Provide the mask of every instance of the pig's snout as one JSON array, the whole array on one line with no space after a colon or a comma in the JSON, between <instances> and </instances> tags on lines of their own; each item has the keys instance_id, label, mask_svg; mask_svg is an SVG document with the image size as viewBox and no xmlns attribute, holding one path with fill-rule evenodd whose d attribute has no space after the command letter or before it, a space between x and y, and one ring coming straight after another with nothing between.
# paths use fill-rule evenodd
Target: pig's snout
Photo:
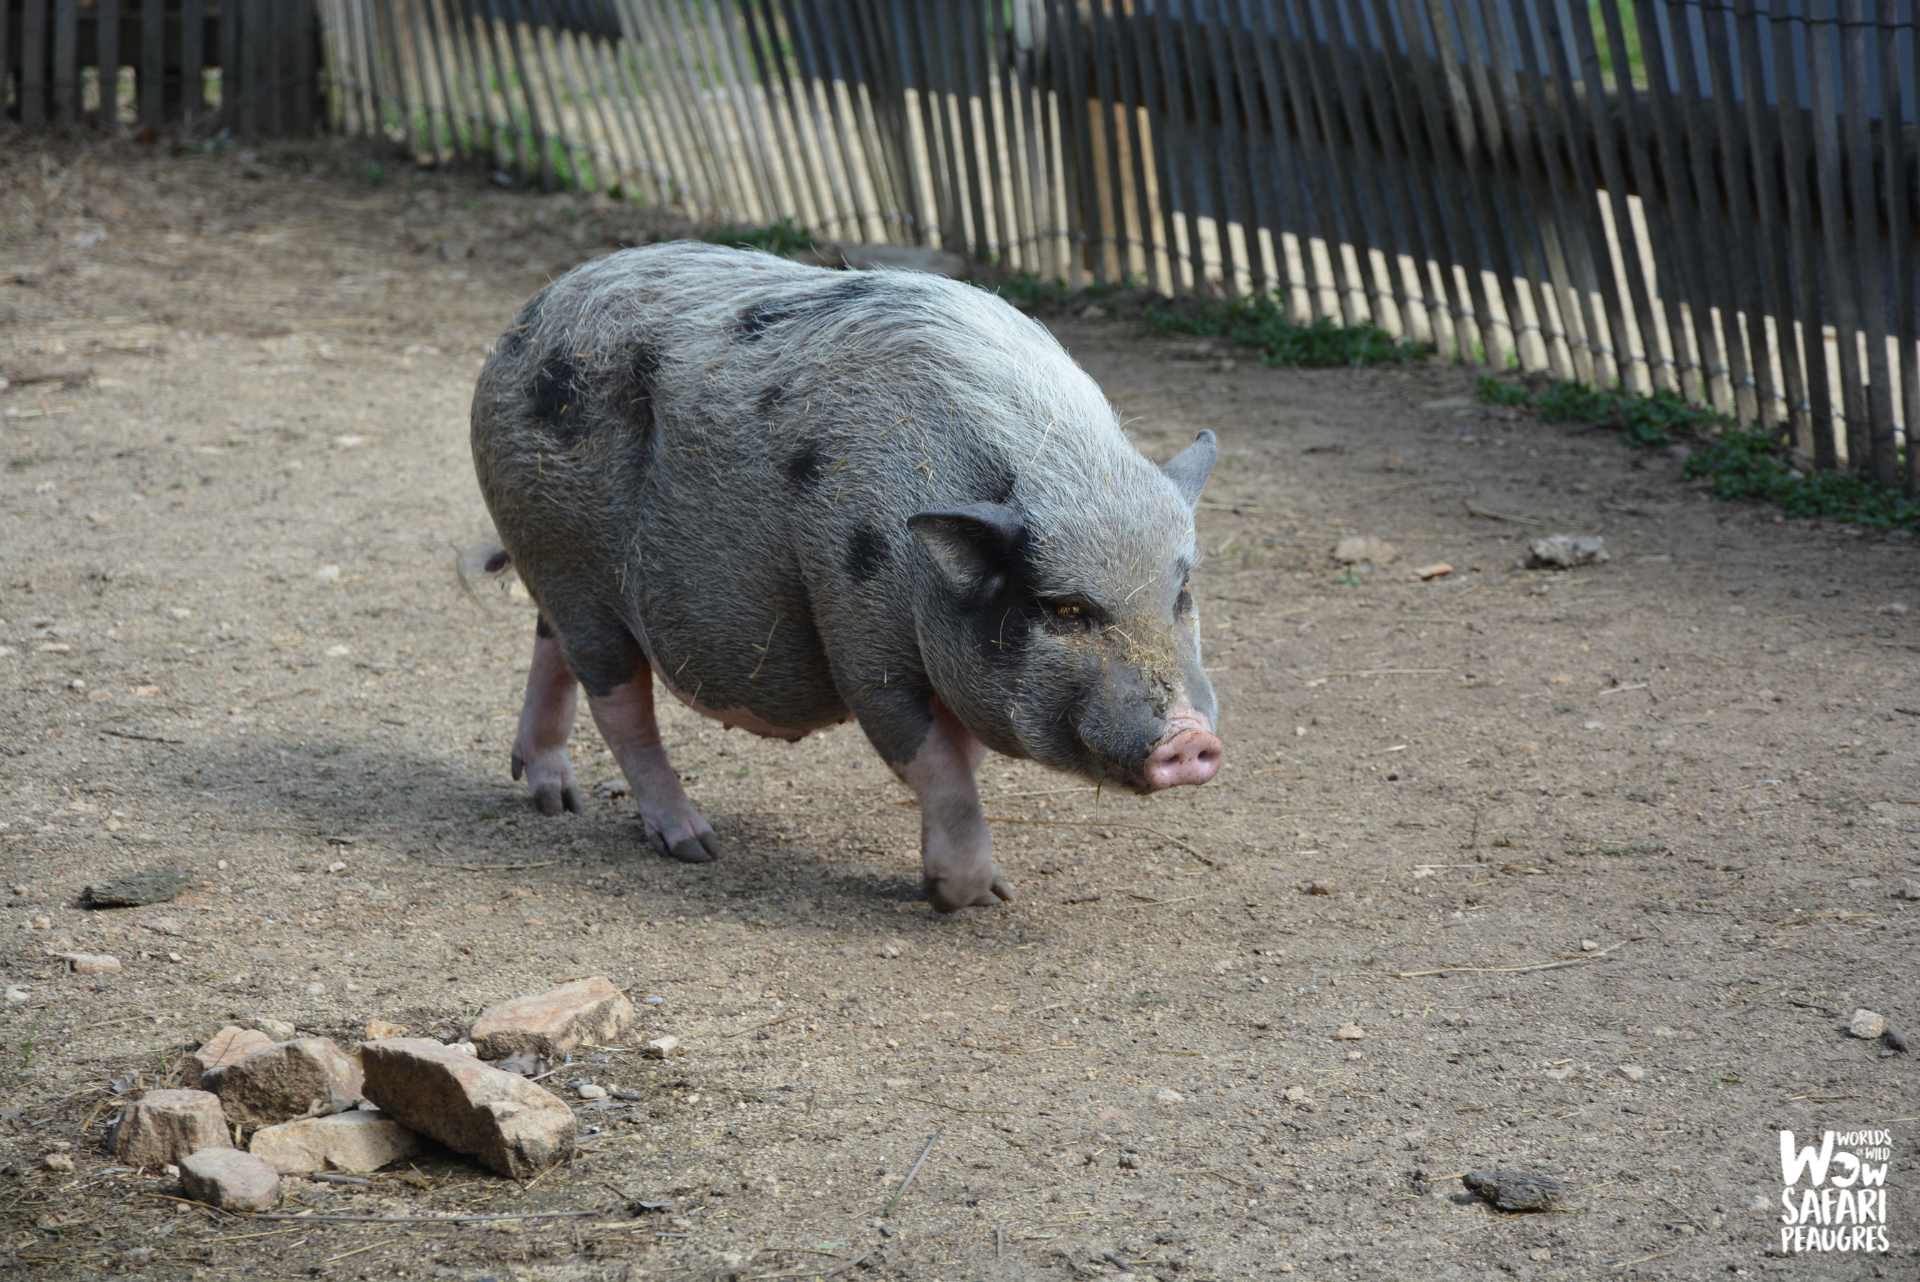
<instances>
[{"instance_id":1,"label":"pig's snout","mask_svg":"<svg viewBox=\"0 0 1920 1282\"><path fill-rule=\"evenodd\" d=\"M1217 773L1223 756L1223 745L1208 729L1184 729L1156 746L1149 755L1144 765L1143 774L1150 791L1157 791L1176 786L1205 784Z\"/></svg>"}]
</instances>

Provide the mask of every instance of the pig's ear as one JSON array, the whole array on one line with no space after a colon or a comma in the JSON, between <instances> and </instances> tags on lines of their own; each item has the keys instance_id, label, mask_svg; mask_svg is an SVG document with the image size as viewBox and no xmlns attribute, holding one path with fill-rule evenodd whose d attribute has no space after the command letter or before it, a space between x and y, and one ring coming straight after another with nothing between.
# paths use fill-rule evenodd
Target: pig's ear
<instances>
[{"instance_id":1,"label":"pig's ear","mask_svg":"<svg viewBox=\"0 0 1920 1282\"><path fill-rule=\"evenodd\" d=\"M1191 446L1165 464L1163 469L1190 506L1196 505L1217 458L1217 442L1213 431L1202 429Z\"/></svg>"},{"instance_id":2,"label":"pig's ear","mask_svg":"<svg viewBox=\"0 0 1920 1282\"><path fill-rule=\"evenodd\" d=\"M1008 506L983 502L945 511L924 511L907 518L908 527L926 548L946 582L967 599L991 598L1004 586L1016 552L1026 533L1020 514Z\"/></svg>"}]
</instances>

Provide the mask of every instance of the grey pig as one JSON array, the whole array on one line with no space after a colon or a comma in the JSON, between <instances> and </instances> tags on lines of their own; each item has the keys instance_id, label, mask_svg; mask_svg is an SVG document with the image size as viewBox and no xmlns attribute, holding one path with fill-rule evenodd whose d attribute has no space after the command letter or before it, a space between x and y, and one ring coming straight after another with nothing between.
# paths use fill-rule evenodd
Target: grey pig
<instances>
[{"instance_id":1,"label":"grey pig","mask_svg":"<svg viewBox=\"0 0 1920 1282\"><path fill-rule=\"evenodd\" d=\"M683 242L619 252L575 268L527 303L484 364L472 408L472 447L481 489L503 545L490 568L513 565L539 608L534 655L512 757L543 814L582 808L565 750L580 686L631 787L651 843L683 861L709 861L721 847L668 764L655 718L652 681L723 725L791 741L851 717L920 803L925 895L942 912L1014 898L995 861L974 775L987 749L1144 792L1210 780L1223 757L1188 577L1197 564L1193 512L1217 453L1210 431L1160 469L1127 442L1104 395L1043 328L985 290L910 272L836 273L757 253Z\"/></svg>"}]
</instances>

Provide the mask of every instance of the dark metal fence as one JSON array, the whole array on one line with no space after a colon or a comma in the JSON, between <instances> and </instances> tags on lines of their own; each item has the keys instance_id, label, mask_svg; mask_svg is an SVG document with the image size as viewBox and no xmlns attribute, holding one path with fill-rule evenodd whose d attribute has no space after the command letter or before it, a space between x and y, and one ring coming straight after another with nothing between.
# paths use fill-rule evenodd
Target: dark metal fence
<instances>
[{"instance_id":1,"label":"dark metal fence","mask_svg":"<svg viewBox=\"0 0 1920 1282\"><path fill-rule=\"evenodd\" d=\"M10 119L25 127L56 125L186 127L192 132L226 128L241 136L310 136L321 118L318 27L313 0L0 0L0 122Z\"/></svg>"}]
</instances>

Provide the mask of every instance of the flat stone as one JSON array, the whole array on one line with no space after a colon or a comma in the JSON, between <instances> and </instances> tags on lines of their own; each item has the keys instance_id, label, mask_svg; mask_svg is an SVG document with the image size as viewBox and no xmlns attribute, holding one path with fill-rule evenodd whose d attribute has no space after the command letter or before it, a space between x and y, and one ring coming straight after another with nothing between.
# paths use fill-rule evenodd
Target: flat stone
<instances>
[{"instance_id":1,"label":"flat stone","mask_svg":"<svg viewBox=\"0 0 1920 1282\"><path fill-rule=\"evenodd\" d=\"M1343 537L1337 541L1332 551L1332 557L1339 564L1371 563L1378 565L1386 565L1397 559L1398 551L1391 543L1373 536L1362 536L1356 535Z\"/></svg>"},{"instance_id":2,"label":"flat stone","mask_svg":"<svg viewBox=\"0 0 1920 1282\"><path fill-rule=\"evenodd\" d=\"M261 1032L230 1025L222 1029L186 1058L182 1066L182 1083L187 1089L202 1089L206 1076L248 1055L273 1045L273 1039Z\"/></svg>"},{"instance_id":3,"label":"flat stone","mask_svg":"<svg viewBox=\"0 0 1920 1282\"><path fill-rule=\"evenodd\" d=\"M641 1049L646 1058L660 1059L672 1058L685 1052L677 1036L665 1035L646 1042Z\"/></svg>"},{"instance_id":4,"label":"flat stone","mask_svg":"<svg viewBox=\"0 0 1920 1282\"><path fill-rule=\"evenodd\" d=\"M120 962L115 956L65 952L50 952L50 956L68 962L74 974L89 975L118 972L123 968Z\"/></svg>"},{"instance_id":5,"label":"flat stone","mask_svg":"<svg viewBox=\"0 0 1920 1282\"><path fill-rule=\"evenodd\" d=\"M181 869L155 868L129 876L87 886L83 898L89 906L100 908L140 906L172 900L184 891L190 883L190 875Z\"/></svg>"},{"instance_id":6,"label":"flat stone","mask_svg":"<svg viewBox=\"0 0 1920 1282\"><path fill-rule=\"evenodd\" d=\"M468 1034L481 1058L495 1060L526 1049L551 1058L587 1043L608 1045L630 1029L636 1016L631 1002L605 977L594 977L565 984L547 992L513 999L484 1011Z\"/></svg>"},{"instance_id":7,"label":"flat stone","mask_svg":"<svg viewBox=\"0 0 1920 1282\"><path fill-rule=\"evenodd\" d=\"M159 1167L178 1162L197 1151L230 1147L229 1129L220 1099L203 1090L160 1089L151 1091L124 1108L109 1137L109 1148L120 1160L134 1167Z\"/></svg>"},{"instance_id":8,"label":"flat stone","mask_svg":"<svg viewBox=\"0 0 1920 1282\"><path fill-rule=\"evenodd\" d=\"M180 1163L181 1188L188 1199L231 1211L262 1212L273 1210L281 1201L280 1176L266 1161L249 1153L229 1148L204 1150L188 1157Z\"/></svg>"},{"instance_id":9,"label":"flat stone","mask_svg":"<svg viewBox=\"0 0 1920 1282\"><path fill-rule=\"evenodd\" d=\"M1494 1170L1469 1173L1461 1178L1469 1191L1494 1203L1497 1209L1508 1211L1547 1210L1557 1203L1564 1189L1561 1181L1554 1177L1536 1173L1507 1170Z\"/></svg>"},{"instance_id":10,"label":"flat stone","mask_svg":"<svg viewBox=\"0 0 1920 1282\"><path fill-rule=\"evenodd\" d=\"M1630 1081L1638 1082L1645 1077L1646 1071L1643 1067L1628 1065L1617 1065L1616 1070L1620 1075Z\"/></svg>"},{"instance_id":11,"label":"flat stone","mask_svg":"<svg viewBox=\"0 0 1920 1282\"><path fill-rule=\"evenodd\" d=\"M1604 563L1612 559L1601 536L1562 534L1530 541L1528 568L1554 568L1565 569L1583 565Z\"/></svg>"},{"instance_id":12,"label":"flat stone","mask_svg":"<svg viewBox=\"0 0 1920 1282\"><path fill-rule=\"evenodd\" d=\"M362 1041L379 1040L403 1036L408 1030L408 1025L375 1018L368 1021L363 1030Z\"/></svg>"},{"instance_id":13,"label":"flat stone","mask_svg":"<svg viewBox=\"0 0 1920 1282\"><path fill-rule=\"evenodd\" d=\"M1848 1031L1853 1037L1866 1040L1878 1039L1886 1033L1887 1021L1883 1015L1867 1009L1856 1009L1849 1022Z\"/></svg>"},{"instance_id":14,"label":"flat stone","mask_svg":"<svg viewBox=\"0 0 1920 1282\"><path fill-rule=\"evenodd\" d=\"M421 1137L379 1111L349 1111L325 1117L295 1120L259 1130L251 1138L248 1151L268 1162L280 1175L332 1170L357 1174L374 1171L414 1152Z\"/></svg>"},{"instance_id":15,"label":"flat stone","mask_svg":"<svg viewBox=\"0 0 1920 1282\"><path fill-rule=\"evenodd\" d=\"M431 1040L401 1038L370 1042L361 1047L366 1096L393 1119L479 1161L500 1174L517 1179L527 1178L571 1155L577 1124L570 1106L535 1083Z\"/></svg>"},{"instance_id":16,"label":"flat stone","mask_svg":"<svg viewBox=\"0 0 1920 1282\"><path fill-rule=\"evenodd\" d=\"M310 1038L271 1045L234 1061L204 1079L205 1087L219 1096L230 1121L248 1127L264 1127L297 1118L328 1115L352 1108L362 1097L362 1075L358 1066L329 1038Z\"/></svg>"},{"instance_id":17,"label":"flat stone","mask_svg":"<svg viewBox=\"0 0 1920 1282\"><path fill-rule=\"evenodd\" d=\"M1345 1041L1353 1041L1364 1040L1366 1036L1365 1031L1355 1023L1349 1022L1340 1027L1334 1035L1334 1040Z\"/></svg>"}]
</instances>

